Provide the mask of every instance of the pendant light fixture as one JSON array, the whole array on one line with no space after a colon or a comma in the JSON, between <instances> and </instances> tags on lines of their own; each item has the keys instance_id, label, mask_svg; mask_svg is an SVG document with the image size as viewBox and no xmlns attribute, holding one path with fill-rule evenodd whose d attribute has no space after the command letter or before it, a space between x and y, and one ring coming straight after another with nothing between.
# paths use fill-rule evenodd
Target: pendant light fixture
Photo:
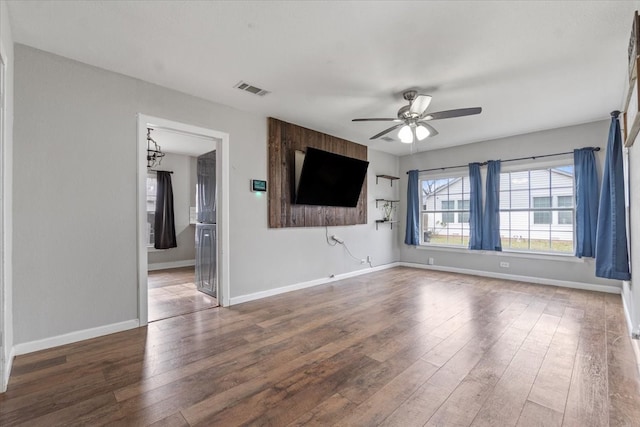
<instances>
[{"instance_id":1,"label":"pendant light fixture","mask_svg":"<svg viewBox=\"0 0 640 427\"><path fill-rule=\"evenodd\" d=\"M398 134L398 136L401 142L409 144L414 142L416 140L421 141L429 137L431 133L429 129L425 126L421 124L416 125L415 123L407 124L402 126Z\"/></svg>"},{"instance_id":2,"label":"pendant light fixture","mask_svg":"<svg viewBox=\"0 0 640 427\"><path fill-rule=\"evenodd\" d=\"M153 128L147 128L147 168L150 168L161 165L162 158L166 155L161 150L161 148L151 137L150 133Z\"/></svg>"}]
</instances>

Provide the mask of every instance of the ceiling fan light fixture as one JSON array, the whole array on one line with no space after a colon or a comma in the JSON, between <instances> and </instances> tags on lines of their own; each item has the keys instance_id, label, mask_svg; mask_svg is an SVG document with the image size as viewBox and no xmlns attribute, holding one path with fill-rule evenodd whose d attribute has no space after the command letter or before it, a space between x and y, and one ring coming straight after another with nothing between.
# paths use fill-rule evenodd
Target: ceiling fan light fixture
<instances>
[{"instance_id":1,"label":"ceiling fan light fixture","mask_svg":"<svg viewBox=\"0 0 640 427\"><path fill-rule=\"evenodd\" d=\"M418 125L416 128L416 138L420 141L424 140L425 139L430 136L430 132L426 127L422 125Z\"/></svg>"},{"instance_id":2,"label":"ceiling fan light fixture","mask_svg":"<svg viewBox=\"0 0 640 427\"><path fill-rule=\"evenodd\" d=\"M399 140L403 143L409 143L407 144L413 143L414 137L413 138L413 133L411 127L408 125L406 125L402 127L398 133Z\"/></svg>"}]
</instances>

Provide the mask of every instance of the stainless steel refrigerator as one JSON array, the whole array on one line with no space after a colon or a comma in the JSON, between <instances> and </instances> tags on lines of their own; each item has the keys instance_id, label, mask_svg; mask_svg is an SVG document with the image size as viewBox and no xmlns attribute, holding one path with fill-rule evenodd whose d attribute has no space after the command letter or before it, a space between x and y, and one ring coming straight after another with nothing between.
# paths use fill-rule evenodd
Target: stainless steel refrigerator
<instances>
[{"instance_id":1,"label":"stainless steel refrigerator","mask_svg":"<svg viewBox=\"0 0 640 427\"><path fill-rule=\"evenodd\" d=\"M196 255L195 274L196 285L198 290L217 298L218 294L217 289L217 235L216 212L216 152L213 151L197 157L197 164L196 207L197 220L195 238Z\"/></svg>"}]
</instances>

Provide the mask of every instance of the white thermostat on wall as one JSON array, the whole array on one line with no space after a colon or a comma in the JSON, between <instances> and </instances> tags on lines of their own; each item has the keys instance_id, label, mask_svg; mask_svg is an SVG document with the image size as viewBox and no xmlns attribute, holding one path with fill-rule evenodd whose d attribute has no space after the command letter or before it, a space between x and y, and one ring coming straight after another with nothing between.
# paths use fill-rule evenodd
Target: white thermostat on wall
<instances>
[{"instance_id":1,"label":"white thermostat on wall","mask_svg":"<svg viewBox=\"0 0 640 427\"><path fill-rule=\"evenodd\" d=\"M251 187L250 187L252 192L266 192L267 190L267 182L268 181L264 180L251 179Z\"/></svg>"}]
</instances>

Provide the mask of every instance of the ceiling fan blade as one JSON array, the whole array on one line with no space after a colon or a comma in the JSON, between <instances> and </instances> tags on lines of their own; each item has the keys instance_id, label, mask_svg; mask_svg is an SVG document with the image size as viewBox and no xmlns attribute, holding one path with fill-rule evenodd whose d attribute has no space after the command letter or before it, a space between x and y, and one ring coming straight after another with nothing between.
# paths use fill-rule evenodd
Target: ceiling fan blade
<instances>
[{"instance_id":1,"label":"ceiling fan blade","mask_svg":"<svg viewBox=\"0 0 640 427\"><path fill-rule=\"evenodd\" d=\"M432 97L428 95L417 95L410 105L409 112L416 115L421 116L425 112L429 105L431 101Z\"/></svg>"},{"instance_id":2,"label":"ceiling fan blade","mask_svg":"<svg viewBox=\"0 0 640 427\"><path fill-rule=\"evenodd\" d=\"M423 121L420 121L416 124L426 127L429 131L429 137L431 137L435 136L439 134L439 132L429 124L427 122Z\"/></svg>"},{"instance_id":3,"label":"ceiling fan blade","mask_svg":"<svg viewBox=\"0 0 640 427\"><path fill-rule=\"evenodd\" d=\"M474 107L470 108L466 108L450 110L431 113L425 115L422 119L425 120L435 120L451 118L480 114L482 111L482 107Z\"/></svg>"},{"instance_id":4,"label":"ceiling fan blade","mask_svg":"<svg viewBox=\"0 0 640 427\"><path fill-rule=\"evenodd\" d=\"M385 121L402 122L403 120L396 118L360 118L358 119L352 119L353 122L357 122L376 121Z\"/></svg>"},{"instance_id":5,"label":"ceiling fan blade","mask_svg":"<svg viewBox=\"0 0 640 427\"><path fill-rule=\"evenodd\" d=\"M400 124L393 126L371 137L370 140L376 139L388 133L405 125L405 123L400 123Z\"/></svg>"}]
</instances>

